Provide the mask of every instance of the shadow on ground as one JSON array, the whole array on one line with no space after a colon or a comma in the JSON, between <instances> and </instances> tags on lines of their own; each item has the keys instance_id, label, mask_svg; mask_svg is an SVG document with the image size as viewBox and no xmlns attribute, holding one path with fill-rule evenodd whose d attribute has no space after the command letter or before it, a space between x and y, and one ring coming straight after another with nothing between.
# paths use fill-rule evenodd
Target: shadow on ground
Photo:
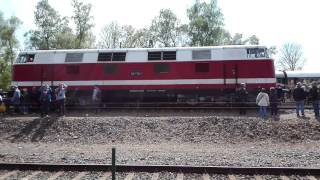
<instances>
[{"instance_id":1,"label":"shadow on ground","mask_svg":"<svg viewBox=\"0 0 320 180\"><path fill-rule=\"evenodd\" d=\"M52 117L50 118L36 118L32 121L26 124L20 131L13 135L8 138L11 142L15 142L30 138L31 142L35 142L41 140L45 135L47 131L58 119L58 117Z\"/></svg>"}]
</instances>

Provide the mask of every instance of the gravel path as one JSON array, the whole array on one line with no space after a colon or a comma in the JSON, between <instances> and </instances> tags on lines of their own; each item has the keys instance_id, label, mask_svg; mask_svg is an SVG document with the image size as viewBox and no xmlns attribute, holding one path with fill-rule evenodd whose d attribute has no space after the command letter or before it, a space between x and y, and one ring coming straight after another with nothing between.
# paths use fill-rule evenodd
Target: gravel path
<instances>
[{"instance_id":1,"label":"gravel path","mask_svg":"<svg viewBox=\"0 0 320 180\"><path fill-rule=\"evenodd\" d=\"M222 144L218 143L214 144L178 144L171 143L149 144L109 144L104 145L100 144L86 145L73 144L47 143L1 143L0 160L6 162L36 162L91 163L111 163L111 148L116 146L117 163L122 164L140 164L185 165L206 165L210 166L214 165L251 166L297 166L306 167L304 166L320 167L320 142L309 142L290 144L292 143L280 143L276 144L271 142L264 142L256 143L252 142L243 144Z\"/></svg>"},{"instance_id":2,"label":"gravel path","mask_svg":"<svg viewBox=\"0 0 320 180\"><path fill-rule=\"evenodd\" d=\"M253 116L217 115L209 112L196 115L191 113L162 116L150 113L120 116L115 115L90 117L67 117L63 118L53 117L46 119L35 117L1 117L0 122L0 161L7 162L46 162L69 163L111 163L111 148L116 146L117 154L117 163L124 164L201 165L261 166L281 166L320 167L320 124L308 111L307 118L297 119L288 111L280 117L280 121L269 120L265 121Z\"/></svg>"}]
</instances>

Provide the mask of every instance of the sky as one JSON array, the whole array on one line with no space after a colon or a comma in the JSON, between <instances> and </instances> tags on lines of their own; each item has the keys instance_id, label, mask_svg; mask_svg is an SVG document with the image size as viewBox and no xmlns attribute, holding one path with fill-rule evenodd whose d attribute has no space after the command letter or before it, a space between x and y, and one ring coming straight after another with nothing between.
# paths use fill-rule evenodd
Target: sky
<instances>
[{"instance_id":1,"label":"sky","mask_svg":"<svg viewBox=\"0 0 320 180\"><path fill-rule=\"evenodd\" d=\"M256 35L260 40L260 44L270 46L277 46L278 50L284 43L291 42L297 43L302 46L303 56L307 60L303 70L312 71L320 71L320 61L317 56L320 50L320 46L317 44L320 40L320 25L319 21L320 13L319 9L320 5L320 0L218 0L218 4L224 16L225 27L232 35L236 33L242 33L245 37ZM81 0L83 2L92 4L92 13L95 25L93 31L98 39L101 30L103 26L113 21L117 21L121 25L131 25L136 28L148 27L152 19L159 14L160 9L167 8L171 9L183 23L187 23L188 19L185 11L193 4L195 0ZM38 0L0 0L0 10L4 13L5 19L13 15L24 21L17 33L22 49L24 42L23 34L31 29L35 29L34 20L34 11ZM49 0L50 5L55 9L63 16L72 16L72 12L71 0Z\"/></svg>"}]
</instances>

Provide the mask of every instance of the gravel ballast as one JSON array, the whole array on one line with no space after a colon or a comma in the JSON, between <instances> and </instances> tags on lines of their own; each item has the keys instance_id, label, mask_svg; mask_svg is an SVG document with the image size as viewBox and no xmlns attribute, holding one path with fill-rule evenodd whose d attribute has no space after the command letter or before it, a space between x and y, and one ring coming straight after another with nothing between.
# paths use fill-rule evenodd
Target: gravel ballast
<instances>
[{"instance_id":1,"label":"gravel ballast","mask_svg":"<svg viewBox=\"0 0 320 180\"><path fill-rule=\"evenodd\" d=\"M285 166L320 167L320 122L313 118L310 111L306 118L295 118L289 113L281 116L280 121L264 120L251 116L230 116L216 115L212 113L204 113L200 115L191 114L187 116L178 115L166 116L155 116L148 114L139 116L119 115L106 116L60 117L41 118L35 117L1 117L0 122L0 161L7 162L46 162L69 163L111 163L111 147L117 147L117 163L124 164L202 165L255 166Z\"/></svg>"}]
</instances>

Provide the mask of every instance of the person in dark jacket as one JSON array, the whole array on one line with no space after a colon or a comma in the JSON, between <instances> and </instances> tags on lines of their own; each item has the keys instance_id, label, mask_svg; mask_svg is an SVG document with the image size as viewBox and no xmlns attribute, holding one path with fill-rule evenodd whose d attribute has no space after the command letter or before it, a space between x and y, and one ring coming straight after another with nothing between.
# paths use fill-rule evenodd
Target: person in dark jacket
<instances>
[{"instance_id":1,"label":"person in dark jacket","mask_svg":"<svg viewBox=\"0 0 320 180\"><path fill-rule=\"evenodd\" d=\"M245 108L247 104L248 95L248 91L246 89L246 85L245 83L241 83L241 87L238 89L236 93L237 97L240 107L240 115L244 115L246 114L246 110Z\"/></svg>"},{"instance_id":2,"label":"person in dark jacket","mask_svg":"<svg viewBox=\"0 0 320 180\"><path fill-rule=\"evenodd\" d=\"M313 81L312 86L312 87L309 92L309 100L312 102L313 108L315 115L316 118L319 118L319 90L315 81L314 83Z\"/></svg>"},{"instance_id":3,"label":"person in dark jacket","mask_svg":"<svg viewBox=\"0 0 320 180\"><path fill-rule=\"evenodd\" d=\"M277 88L275 89L276 91L276 95L277 93L278 98L280 101L281 102L285 102L284 93L284 91L281 85L277 85Z\"/></svg>"},{"instance_id":4,"label":"person in dark jacket","mask_svg":"<svg viewBox=\"0 0 320 180\"><path fill-rule=\"evenodd\" d=\"M40 106L40 102L39 101L41 92L34 86L34 88L33 86L29 94L30 98L30 109L34 110L32 111L38 110Z\"/></svg>"},{"instance_id":5,"label":"person in dark jacket","mask_svg":"<svg viewBox=\"0 0 320 180\"><path fill-rule=\"evenodd\" d=\"M295 89L293 91L293 99L295 100L296 104L296 111L297 117L301 117L300 116L299 112L301 111L301 115L304 116L305 116L304 111L304 102L306 94L304 90L301 86L301 84L302 83L298 82Z\"/></svg>"},{"instance_id":6,"label":"person in dark jacket","mask_svg":"<svg viewBox=\"0 0 320 180\"><path fill-rule=\"evenodd\" d=\"M270 90L270 105L271 111L271 115L275 120L278 116L278 106L280 99L276 90L274 87L271 87Z\"/></svg>"},{"instance_id":7,"label":"person in dark jacket","mask_svg":"<svg viewBox=\"0 0 320 180\"><path fill-rule=\"evenodd\" d=\"M51 99L51 88L47 85L42 87L40 97L40 101L41 117L45 117L44 116L48 117L49 110Z\"/></svg>"}]
</instances>

